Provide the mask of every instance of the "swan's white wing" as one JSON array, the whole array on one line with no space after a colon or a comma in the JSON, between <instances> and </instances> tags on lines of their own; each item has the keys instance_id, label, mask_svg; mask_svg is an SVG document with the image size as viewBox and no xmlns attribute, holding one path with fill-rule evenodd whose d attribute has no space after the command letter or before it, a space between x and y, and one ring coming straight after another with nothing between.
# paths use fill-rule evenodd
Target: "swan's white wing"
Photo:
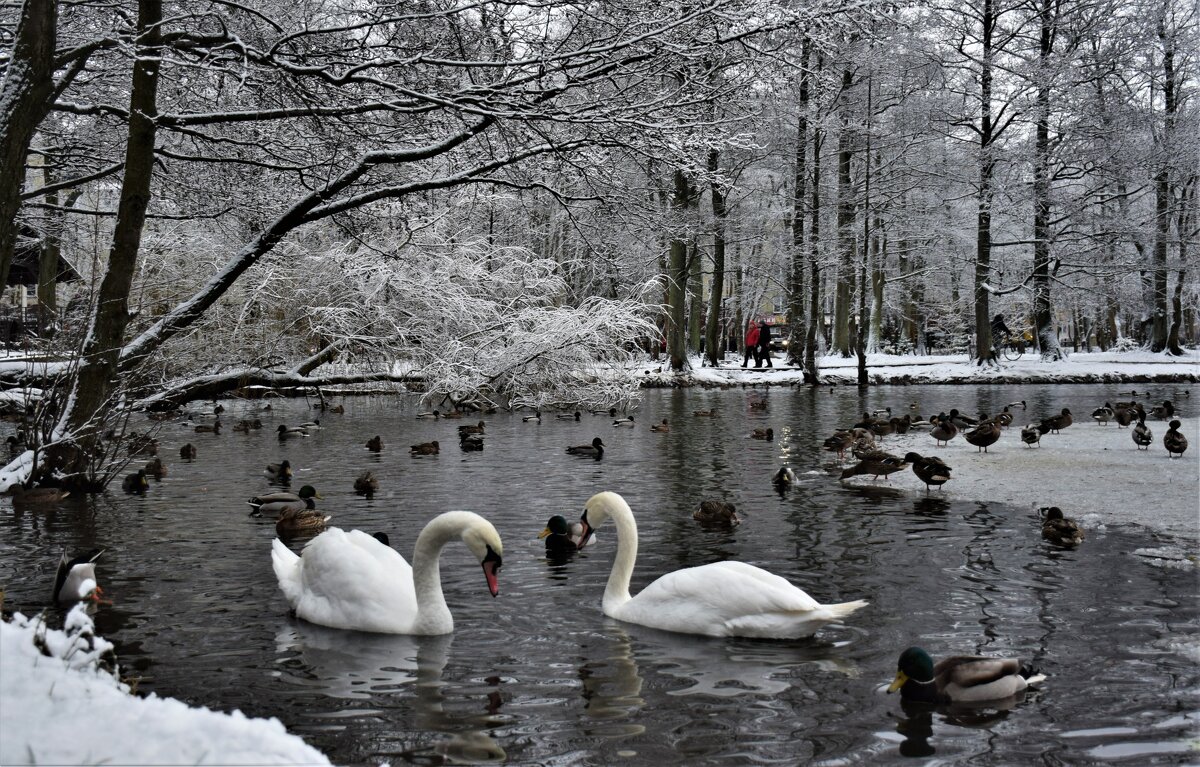
<instances>
[{"instance_id":1,"label":"swan's white wing","mask_svg":"<svg viewBox=\"0 0 1200 767\"><path fill-rule=\"evenodd\" d=\"M613 612L612 617L667 630L716 636L796 637L810 635L821 625L836 618L810 596L783 578L756 567L740 562L721 562L667 573Z\"/></svg>"},{"instance_id":2,"label":"swan's white wing","mask_svg":"<svg viewBox=\"0 0 1200 767\"><path fill-rule=\"evenodd\" d=\"M367 631L404 633L416 614L416 600L411 567L399 553L361 531L345 532L338 528L331 528L307 543L294 569L294 585L286 586L284 577L280 577L280 585L299 617L314 623L340 628Z\"/></svg>"}]
</instances>

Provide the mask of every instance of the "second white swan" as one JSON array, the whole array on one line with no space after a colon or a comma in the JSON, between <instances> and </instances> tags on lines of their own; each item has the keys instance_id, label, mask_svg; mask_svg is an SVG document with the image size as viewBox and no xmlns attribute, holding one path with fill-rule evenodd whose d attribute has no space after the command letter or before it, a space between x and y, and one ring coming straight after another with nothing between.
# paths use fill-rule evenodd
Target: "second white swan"
<instances>
[{"instance_id":1,"label":"second white swan","mask_svg":"<svg viewBox=\"0 0 1200 767\"><path fill-rule=\"evenodd\" d=\"M869 603L861 600L824 606L785 579L755 566L735 561L718 562L668 573L654 581L636 595L630 596L629 587L637 553L638 535L633 513L623 498L614 492L601 492L588 499L581 520L584 529L580 549L585 546L592 531L611 517L617 529L617 552L603 598L602 609L608 617L664 630L692 634L765 638L799 638L811 636L823 625L841 620Z\"/></svg>"},{"instance_id":2,"label":"second white swan","mask_svg":"<svg viewBox=\"0 0 1200 767\"><path fill-rule=\"evenodd\" d=\"M442 548L453 539L460 538L481 563L491 596L498 595L497 575L502 563L502 542L494 526L480 515L465 511L452 511L437 516L424 527L415 545L412 566L392 548L363 531L331 528L309 541L299 557L277 538L272 545L273 566L280 588L298 617L312 623L342 629L391 634L436 635L453 632L454 622L442 592L439 563Z\"/></svg>"}]
</instances>

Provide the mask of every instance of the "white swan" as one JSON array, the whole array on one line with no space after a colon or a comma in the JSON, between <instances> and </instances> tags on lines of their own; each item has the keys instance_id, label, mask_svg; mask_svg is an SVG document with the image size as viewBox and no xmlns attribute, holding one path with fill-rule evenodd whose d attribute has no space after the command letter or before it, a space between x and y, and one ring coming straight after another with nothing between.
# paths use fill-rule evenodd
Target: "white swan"
<instances>
[{"instance_id":1,"label":"white swan","mask_svg":"<svg viewBox=\"0 0 1200 767\"><path fill-rule=\"evenodd\" d=\"M391 634L435 635L453 632L454 622L442 592L438 560L443 546L455 538L460 538L480 561L492 596L498 594L497 575L501 567L502 541L492 524L476 513L452 510L432 519L421 532L414 548L412 567L395 550L367 533L330 528L310 541L298 557L277 538L272 543L272 563L280 587L297 616L312 623L342 629Z\"/></svg>"},{"instance_id":2,"label":"white swan","mask_svg":"<svg viewBox=\"0 0 1200 767\"><path fill-rule=\"evenodd\" d=\"M843 619L868 603L862 600L823 606L782 577L742 562L726 561L680 570L663 575L635 596L630 596L629 585L637 554L637 527L631 509L621 496L612 492L600 492L587 501L581 521L584 526L583 548L593 529L612 516L617 529L617 552L603 598L603 612L613 618L664 630L694 634L766 638L798 638L810 636L823 625Z\"/></svg>"}]
</instances>

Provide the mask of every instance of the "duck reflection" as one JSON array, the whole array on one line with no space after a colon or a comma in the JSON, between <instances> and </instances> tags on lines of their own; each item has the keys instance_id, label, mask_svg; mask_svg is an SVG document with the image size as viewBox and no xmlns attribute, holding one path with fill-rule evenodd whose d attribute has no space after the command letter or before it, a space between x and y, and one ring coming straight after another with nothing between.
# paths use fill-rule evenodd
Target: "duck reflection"
<instances>
[{"instance_id":1,"label":"duck reflection","mask_svg":"<svg viewBox=\"0 0 1200 767\"><path fill-rule=\"evenodd\" d=\"M914 500L913 505L913 513L918 516L933 517L938 517L945 516L949 511L951 506L950 502L941 497L927 496Z\"/></svg>"},{"instance_id":2,"label":"duck reflection","mask_svg":"<svg viewBox=\"0 0 1200 767\"><path fill-rule=\"evenodd\" d=\"M498 688L500 678L488 678L491 689L485 696L480 714L463 716L445 710L445 683L441 677L449 658L453 634L426 637L374 634L338 630L297 622L283 626L276 634L276 651L287 659L279 665L290 677L289 681L334 698L370 699L410 689L415 714L414 729L446 734L443 740L422 747L408 754L421 762L434 764L500 762L507 758L506 753L484 730L503 702Z\"/></svg>"},{"instance_id":3,"label":"duck reflection","mask_svg":"<svg viewBox=\"0 0 1200 767\"><path fill-rule=\"evenodd\" d=\"M1025 700L1026 690L1003 700L974 703L934 704L902 699L900 706L905 716L897 718L896 731L905 738L898 746L901 756L921 758L932 756L937 751L930 741L933 735L934 713L940 714L946 724L969 729L988 729L1006 719L1013 708Z\"/></svg>"},{"instance_id":4,"label":"duck reflection","mask_svg":"<svg viewBox=\"0 0 1200 767\"><path fill-rule=\"evenodd\" d=\"M906 716L897 720L896 731L905 738L899 745L899 751L902 756L919 758L933 755L937 750L928 742L933 733L932 724L934 706L927 704L910 701L901 701L901 708Z\"/></svg>"}]
</instances>

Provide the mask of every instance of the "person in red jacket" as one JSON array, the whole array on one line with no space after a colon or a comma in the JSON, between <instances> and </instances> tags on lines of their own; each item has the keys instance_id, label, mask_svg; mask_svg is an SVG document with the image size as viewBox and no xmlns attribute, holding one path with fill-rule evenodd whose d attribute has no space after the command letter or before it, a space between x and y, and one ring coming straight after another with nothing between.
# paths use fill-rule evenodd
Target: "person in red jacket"
<instances>
[{"instance_id":1,"label":"person in red jacket","mask_svg":"<svg viewBox=\"0 0 1200 767\"><path fill-rule=\"evenodd\" d=\"M753 353L757 368L761 365L761 361L758 355L759 325L753 318L748 323L745 339L745 355L741 367L745 368Z\"/></svg>"}]
</instances>

